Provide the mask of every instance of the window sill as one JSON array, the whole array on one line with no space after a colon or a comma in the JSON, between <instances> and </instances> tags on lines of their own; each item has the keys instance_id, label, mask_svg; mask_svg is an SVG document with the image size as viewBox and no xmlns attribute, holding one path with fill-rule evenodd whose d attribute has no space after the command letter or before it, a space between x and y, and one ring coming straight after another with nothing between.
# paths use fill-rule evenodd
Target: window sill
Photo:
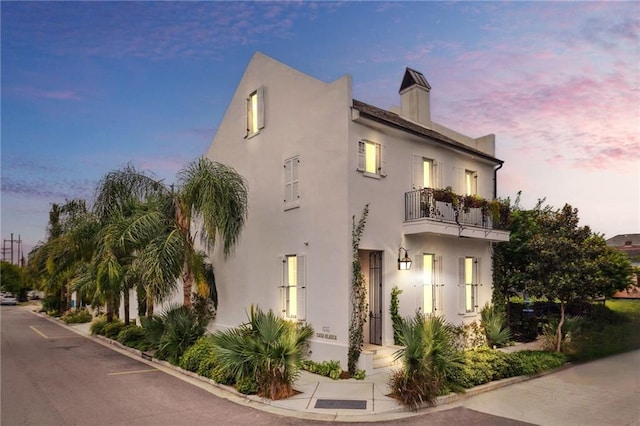
<instances>
[{"instance_id":1,"label":"window sill","mask_svg":"<svg viewBox=\"0 0 640 426\"><path fill-rule=\"evenodd\" d=\"M300 207L300 202L298 201L294 201L296 202L285 203L284 207L284 211L287 211L295 209Z\"/></svg>"},{"instance_id":2,"label":"window sill","mask_svg":"<svg viewBox=\"0 0 640 426\"><path fill-rule=\"evenodd\" d=\"M373 173L367 172L363 172L363 176L366 177L376 179L381 179L381 175Z\"/></svg>"},{"instance_id":3,"label":"window sill","mask_svg":"<svg viewBox=\"0 0 640 426\"><path fill-rule=\"evenodd\" d=\"M245 139L250 139L260 134L260 130L257 131L252 133L249 133L245 135Z\"/></svg>"}]
</instances>

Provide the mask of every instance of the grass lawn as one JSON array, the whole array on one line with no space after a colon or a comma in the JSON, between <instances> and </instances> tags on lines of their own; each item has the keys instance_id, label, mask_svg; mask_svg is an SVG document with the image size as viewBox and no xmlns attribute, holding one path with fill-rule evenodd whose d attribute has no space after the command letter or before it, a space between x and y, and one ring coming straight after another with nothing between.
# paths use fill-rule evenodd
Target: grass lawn
<instances>
[{"instance_id":1,"label":"grass lawn","mask_svg":"<svg viewBox=\"0 0 640 426\"><path fill-rule=\"evenodd\" d=\"M576 350L572 357L575 361L584 361L603 357L640 348L640 300L611 299L606 301L605 305L609 312L603 309L602 315L585 322L576 340L577 346Z\"/></svg>"},{"instance_id":2,"label":"grass lawn","mask_svg":"<svg viewBox=\"0 0 640 426\"><path fill-rule=\"evenodd\" d=\"M628 317L632 321L640 321L640 299L610 299L605 302L605 306L612 310L612 311L621 313Z\"/></svg>"}]
</instances>

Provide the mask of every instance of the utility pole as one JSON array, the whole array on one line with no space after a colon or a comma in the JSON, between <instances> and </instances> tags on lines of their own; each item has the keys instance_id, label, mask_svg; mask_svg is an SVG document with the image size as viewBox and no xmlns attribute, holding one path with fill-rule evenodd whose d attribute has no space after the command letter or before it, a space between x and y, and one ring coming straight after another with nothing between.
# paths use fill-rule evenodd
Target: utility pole
<instances>
[{"instance_id":1,"label":"utility pole","mask_svg":"<svg viewBox=\"0 0 640 426\"><path fill-rule=\"evenodd\" d=\"M15 234L11 233L11 237L9 240L5 239L3 240L2 255L2 261L8 261L8 257L11 264L14 264L14 243L17 243L17 260L19 265L22 261L23 263L22 256L23 258L22 247L22 242L19 234L17 240L14 239L14 235ZM9 243L9 247L7 247L7 243Z\"/></svg>"}]
</instances>

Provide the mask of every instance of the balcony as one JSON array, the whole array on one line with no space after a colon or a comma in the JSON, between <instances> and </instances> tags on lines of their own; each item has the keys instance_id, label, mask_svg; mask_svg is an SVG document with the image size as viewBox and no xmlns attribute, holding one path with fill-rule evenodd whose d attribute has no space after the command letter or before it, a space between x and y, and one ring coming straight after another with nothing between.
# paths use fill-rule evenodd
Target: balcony
<instances>
[{"instance_id":1,"label":"balcony","mask_svg":"<svg viewBox=\"0 0 640 426\"><path fill-rule=\"evenodd\" d=\"M509 241L509 234L507 227L510 210L508 204L495 200L485 200L476 196L464 196L456 194L449 190L444 190L428 188L405 192L405 219L404 228L405 234L416 234L431 233L472 238L478 238L493 241Z\"/></svg>"}]
</instances>

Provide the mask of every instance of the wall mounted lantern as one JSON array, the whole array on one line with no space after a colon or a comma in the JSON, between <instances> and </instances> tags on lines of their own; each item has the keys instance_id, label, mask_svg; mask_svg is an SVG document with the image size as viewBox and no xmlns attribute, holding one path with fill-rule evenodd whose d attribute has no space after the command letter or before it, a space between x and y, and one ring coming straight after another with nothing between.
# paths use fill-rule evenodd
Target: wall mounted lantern
<instances>
[{"instance_id":1,"label":"wall mounted lantern","mask_svg":"<svg viewBox=\"0 0 640 426\"><path fill-rule=\"evenodd\" d=\"M412 264L412 260L408 257L408 253L406 248L400 247L398 253L398 269L401 270L408 270L410 269ZM404 255L402 258L401 255L402 251L404 251Z\"/></svg>"}]
</instances>

